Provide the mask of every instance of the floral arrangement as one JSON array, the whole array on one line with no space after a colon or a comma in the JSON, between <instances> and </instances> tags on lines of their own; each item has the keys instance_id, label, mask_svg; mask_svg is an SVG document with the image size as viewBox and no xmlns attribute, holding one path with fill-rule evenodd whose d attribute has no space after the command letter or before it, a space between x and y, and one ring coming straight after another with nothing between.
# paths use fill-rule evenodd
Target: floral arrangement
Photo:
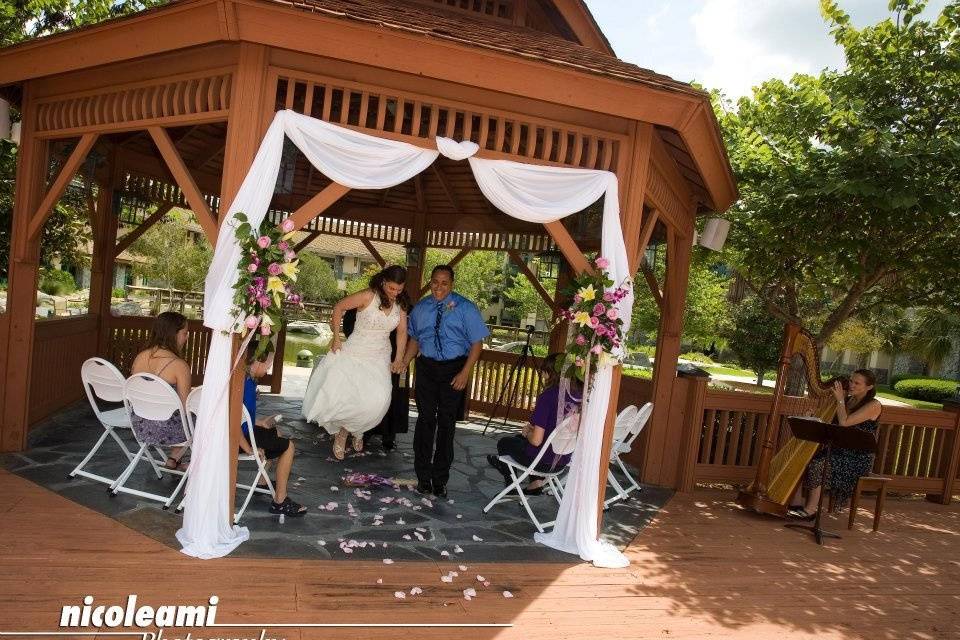
<instances>
[{"instance_id":1,"label":"floral arrangement","mask_svg":"<svg viewBox=\"0 0 960 640\"><path fill-rule=\"evenodd\" d=\"M237 282L234 286L234 314L238 321L233 331L246 336L249 331L259 335L256 357L260 358L272 348L272 337L283 324L285 302L302 305L301 296L294 291L293 285L296 281L298 270L298 258L290 243L294 233L294 222L288 218L278 226L260 230L255 234L245 214L238 211L233 217L237 222L234 232L242 251Z\"/></svg>"},{"instance_id":2,"label":"floral arrangement","mask_svg":"<svg viewBox=\"0 0 960 640\"><path fill-rule=\"evenodd\" d=\"M619 364L621 358L613 353L618 353L623 342L623 320L619 318L616 304L629 294L630 283L626 282L614 288L614 283L608 274L609 260L603 257L599 257L594 260L595 273L584 273L573 281L573 303L560 313L560 319L572 322L574 330L566 351L566 357L562 367L564 371L574 367L574 374L582 380L589 380L598 368L611 364Z\"/></svg>"}]
</instances>

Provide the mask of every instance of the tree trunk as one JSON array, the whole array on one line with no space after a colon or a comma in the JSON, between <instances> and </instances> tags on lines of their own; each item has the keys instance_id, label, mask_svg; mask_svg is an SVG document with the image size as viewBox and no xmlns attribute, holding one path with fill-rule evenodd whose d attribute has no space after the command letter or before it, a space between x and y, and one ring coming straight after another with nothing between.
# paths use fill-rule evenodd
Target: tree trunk
<instances>
[{"instance_id":1,"label":"tree trunk","mask_svg":"<svg viewBox=\"0 0 960 640\"><path fill-rule=\"evenodd\" d=\"M765 371L759 370L754 371L757 379L756 385L761 388L763 385Z\"/></svg>"}]
</instances>

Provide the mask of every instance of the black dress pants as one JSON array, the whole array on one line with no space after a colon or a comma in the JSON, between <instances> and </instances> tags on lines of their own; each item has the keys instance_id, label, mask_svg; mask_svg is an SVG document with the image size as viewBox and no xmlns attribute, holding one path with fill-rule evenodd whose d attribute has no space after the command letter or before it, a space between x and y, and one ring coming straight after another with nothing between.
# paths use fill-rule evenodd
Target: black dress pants
<instances>
[{"instance_id":1,"label":"black dress pants","mask_svg":"<svg viewBox=\"0 0 960 640\"><path fill-rule=\"evenodd\" d=\"M457 416L465 391L456 391L451 385L452 380L462 369L466 361L465 357L444 361L433 360L422 356L417 358L416 369L415 395L418 413L414 437L415 469L418 480L422 482L431 481L435 487L447 485L454 454L454 439Z\"/></svg>"}]
</instances>

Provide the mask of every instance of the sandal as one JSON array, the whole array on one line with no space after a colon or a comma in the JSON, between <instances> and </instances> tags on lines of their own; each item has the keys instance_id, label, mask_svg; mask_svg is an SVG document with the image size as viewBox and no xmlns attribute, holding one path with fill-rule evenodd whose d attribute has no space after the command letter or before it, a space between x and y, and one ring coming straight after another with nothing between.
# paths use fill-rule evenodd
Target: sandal
<instances>
[{"instance_id":1,"label":"sandal","mask_svg":"<svg viewBox=\"0 0 960 640\"><path fill-rule=\"evenodd\" d=\"M341 461L345 459L348 432L342 430L334 437L333 446L333 454L336 459Z\"/></svg>"},{"instance_id":2,"label":"sandal","mask_svg":"<svg viewBox=\"0 0 960 640\"><path fill-rule=\"evenodd\" d=\"M358 453L362 452L364 443L362 436L353 436L352 440L353 446L354 451Z\"/></svg>"},{"instance_id":3,"label":"sandal","mask_svg":"<svg viewBox=\"0 0 960 640\"><path fill-rule=\"evenodd\" d=\"M809 513L802 509L792 510L789 515L793 518L799 520L806 521L813 520L816 516L816 512Z\"/></svg>"},{"instance_id":4,"label":"sandal","mask_svg":"<svg viewBox=\"0 0 960 640\"><path fill-rule=\"evenodd\" d=\"M307 512L307 508L300 504L291 500L288 495L282 503L272 502L269 511L272 514L282 515L292 517L301 517Z\"/></svg>"},{"instance_id":5,"label":"sandal","mask_svg":"<svg viewBox=\"0 0 960 640\"><path fill-rule=\"evenodd\" d=\"M177 471L184 471L187 467L186 463L184 463L179 459L169 456L166 460L164 464L164 468L168 470Z\"/></svg>"}]
</instances>

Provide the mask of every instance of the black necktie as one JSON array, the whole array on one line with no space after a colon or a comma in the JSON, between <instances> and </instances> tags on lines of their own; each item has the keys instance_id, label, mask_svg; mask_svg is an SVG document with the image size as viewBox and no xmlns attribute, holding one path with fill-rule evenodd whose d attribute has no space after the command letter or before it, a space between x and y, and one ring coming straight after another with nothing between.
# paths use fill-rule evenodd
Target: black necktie
<instances>
[{"instance_id":1,"label":"black necktie","mask_svg":"<svg viewBox=\"0 0 960 640\"><path fill-rule=\"evenodd\" d=\"M434 329L435 333L434 337L435 345L439 361L444 359L443 349L440 335L441 325L443 314L444 306L442 302L437 302L437 312Z\"/></svg>"}]
</instances>

